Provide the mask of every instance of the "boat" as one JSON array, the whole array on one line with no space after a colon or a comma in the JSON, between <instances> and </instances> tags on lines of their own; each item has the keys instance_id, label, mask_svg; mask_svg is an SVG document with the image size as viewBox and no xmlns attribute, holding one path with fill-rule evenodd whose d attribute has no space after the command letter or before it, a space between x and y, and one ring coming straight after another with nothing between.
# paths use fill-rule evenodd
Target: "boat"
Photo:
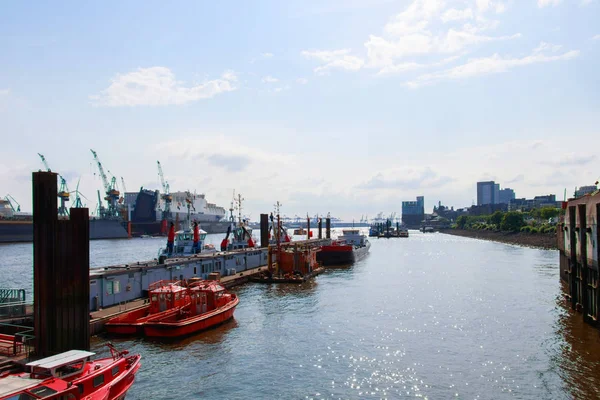
<instances>
[{"instance_id":1,"label":"boat","mask_svg":"<svg viewBox=\"0 0 600 400\"><path fill-rule=\"evenodd\" d=\"M234 206L234 202L232 201L230 209L230 216L229 218L230 224L227 230L225 238L221 241L220 251L232 251L256 247L256 238L252 235L253 230L247 218L242 218L242 204L243 198L239 193L235 201L237 205L238 215L237 223L234 214L233 216Z\"/></svg>"},{"instance_id":2,"label":"boat","mask_svg":"<svg viewBox=\"0 0 600 400\"><path fill-rule=\"evenodd\" d=\"M428 225L425 225L420 227L420 231L424 233L431 233L435 232L435 230L432 226Z\"/></svg>"},{"instance_id":3,"label":"boat","mask_svg":"<svg viewBox=\"0 0 600 400\"><path fill-rule=\"evenodd\" d=\"M229 224L225 217L225 209L207 201L205 194L198 194L187 191L181 192L170 192L166 196L158 191L141 188L139 192L126 193L124 199L125 206L130 209L129 214L131 222L132 236L147 235L166 235L168 231L168 223L187 219L187 212L186 207L189 203L192 212L191 219L199 222L208 233L225 233ZM171 203L167 206L165 199L168 195Z\"/></svg>"},{"instance_id":4,"label":"boat","mask_svg":"<svg viewBox=\"0 0 600 400\"><path fill-rule=\"evenodd\" d=\"M307 230L303 228L296 228L298 229L294 229L293 234L296 235L307 235Z\"/></svg>"},{"instance_id":5,"label":"boat","mask_svg":"<svg viewBox=\"0 0 600 400\"><path fill-rule=\"evenodd\" d=\"M190 303L177 311L177 313L153 319L142 324L145 337L155 337L166 338L179 337L202 331L211 328L232 318L235 308L239 303L239 299L235 294L229 293L216 281L199 280L190 284L187 289L187 293L190 299ZM157 298L151 298L151 304L157 302Z\"/></svg>"},{"instance_id":6,"label":"boat","mask_svg":"<svg viewBox=\"0 0 600 400\"><path fill-rule=\"evenodd\" d=\"M140 355L128 355L128 351L118 351L112 345L108 344L112 356L93 360L89 359L96 353L80 350L72 350L31 362L19 367L22 371L0 374L0 400L29 399L70 399L111 400L124 399L127 392L134 382L135 376L140 367Z\"/></svg>"},{"instance_id":7,"label":"boat","mask_svg":"<svg viewBox=\"0 0 600 400\"><path fill-rule=\"evenodd\" d=\"M14 210L8 200L0 199L0 243L33 242L33 214ZM117 218L110 219L89 217L89 234L91 240L127 238L129 237L126 225L123 221Z\"/></svg>"},{"instance_id":8,"label":"boat","mask_svg":"<svg viewBox=\"0 0 600 400\"><path fill-rule=\"evenodd\" d=\"M190 300L187 290L180 281L172 281L162 280L149 285L149 295L150 303L138 309L130 311L113 318L106 322L104 327L108 333L120 335L130 335L141 334L143 324L149 321L176 314L181 308L190 304Z\"/></svg>"},{"instance_id":9,"label":"boat","mask_svg":"<svg viewBox=\"0 0 600 400\"><path fill-rule=\"evenodd\" d=\"M352 229L343 229L342 234L329 245L321 246L320 252L317 255L317 260L321 262L324 266L343 264L348 264L356 261L365 256L368 252L371 245L365 235L361 234L359 229L350 228Z\"/></svg>"},{"instance_id":10,"label":"boat","mask_svg":"<svg viewBox=\"0 0 600 400\"><path fill-rule=\"evenodd\" d=\"M408 238L409 236L409 234L408 229L400 229L397 234L398 237L404 238Z\"/></svg>"}]
</instances>

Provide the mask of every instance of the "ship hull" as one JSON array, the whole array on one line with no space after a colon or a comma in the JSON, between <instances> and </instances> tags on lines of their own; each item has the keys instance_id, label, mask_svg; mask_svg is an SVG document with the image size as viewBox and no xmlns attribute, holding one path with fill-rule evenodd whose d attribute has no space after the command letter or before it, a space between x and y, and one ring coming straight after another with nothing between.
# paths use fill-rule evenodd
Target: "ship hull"
<instances>
[{"instance_id":1,"label":"ship hull","mask_svg":"<svg viewBox=\"0 0 600 400\"><path fill-rule=\"evenodd\" d=\"M358 247L350 246L322 246L321 250L317 254L317 260L324 266L341 265L354 263L367 255L371 244L367 242L365 246Z\"/></svg>"},{"instance_id":2,"label":"ship hull","mask_svg":"<svg viewBox=\"0 0 600 400\"><path fill-rule=\"evenodd\" d=\"M33 221L28 221L0 221L0 243L8 243L33 242ZM89 223L90 235L90 240L111 239L120 239L129 237L127 230L122 222L115 220L104 220L90 219Z\"/></svg>"}]
</instances>

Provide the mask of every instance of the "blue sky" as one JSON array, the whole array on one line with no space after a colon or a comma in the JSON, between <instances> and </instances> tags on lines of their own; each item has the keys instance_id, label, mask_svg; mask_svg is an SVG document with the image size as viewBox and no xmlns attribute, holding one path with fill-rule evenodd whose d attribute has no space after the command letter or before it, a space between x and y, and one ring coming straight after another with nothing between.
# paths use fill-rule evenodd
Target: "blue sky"
<instances>
[{"instance_id":1,"label":"blue sky","mask_svg":"<svg viewBox=\"0 0 600 400\"><path fill-rule=\"evenodd\" d=\"M205 192L209 200L227 206L234 189L244 195L246 212L254 218L280 200L286 215L328 213L348 219L400 211L402 201L425 195L427 209L439 201L457 207L469 206L475 198L477 180L493 179L524 197L566 191L595 182L600 176L598 165L600 86L597 71L600 59L600 0L313 0L265 1L238 2L102 2L6 3L0 16L0 126L2 133L0 180L3 191L15 197L25 210L31 208L31 172L42 168L37 152L45 155L52 169L66 176L72 191L78 181L92 211L100 184L89 148L96 150L105 168L126 181L127 189L158 188L156 160L160 160L171 189Z\"/></svg>"}]
</instances>

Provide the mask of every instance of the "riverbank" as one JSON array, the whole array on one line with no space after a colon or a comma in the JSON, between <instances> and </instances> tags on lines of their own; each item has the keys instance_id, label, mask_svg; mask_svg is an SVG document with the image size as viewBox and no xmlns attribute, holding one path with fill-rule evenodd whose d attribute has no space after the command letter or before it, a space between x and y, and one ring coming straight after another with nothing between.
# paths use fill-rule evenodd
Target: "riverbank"
<instances>
[{"instance_id":1,"label":"riverbank","mask_svg":"<svg viewBox=\"0 0 600 400\"><path fill-rule=\"evenodd\" d=\"M548 234L519 232L499 232L483 230L471 230L449 229L440 230L441 233L478 239L494 241L505 243L545 249L557 249L557 242L555 233Z\"/></svg>"}]
</instances>

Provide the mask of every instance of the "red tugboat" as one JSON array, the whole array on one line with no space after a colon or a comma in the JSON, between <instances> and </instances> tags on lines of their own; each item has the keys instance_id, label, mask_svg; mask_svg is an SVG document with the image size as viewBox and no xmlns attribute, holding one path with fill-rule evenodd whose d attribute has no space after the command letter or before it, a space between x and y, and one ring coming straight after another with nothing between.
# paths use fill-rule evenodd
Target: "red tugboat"
<instances>
[{"instance_id":1,"label":"red tugboat","mask_svg":"<svg viewBox=\"0 0 600 400\"><path fill-rule=\"evenodd\" d=\"M66 399L113 400L123 400L128 390L134 382L135 375L140 367L141 355L133 355L129 356L127 351L119 351L109 344L111 357L90 361L90 357L96 353L79 350L72 350L25 364L26 371L6 374L0 374L0 400L33 399L60 400Z\"/></svg>"},{"instance_id":2,"label":"red tugboat","mask_svg":"<svg viewBox=\"0 0 600 400\"><path fill-rule=\"evenodd\" d=\"M239 302L239 298L234 294L228 293L225 288L216 281L199 280L190 284L188 288L190 303L173 314L163 316L159 318L153 318L143 324L144 335L148 337L179 337L202 331L222 323L232 318L235 308ZM157 299L151 299L152 303Z\"/></svg>"},{"instance_id":3,"label":"red tugboat","mask_svg":"<svg viewBox=\"0 0 600 400\"><path fill-rule=\"evenodd\" d=\"M345 229L341 232L344 233L331 243L331 245L321 247L321 251L317 255L317 260L325 266L331 265L348 264L352 263L365 256L368 252L370 247L370 243L365 235L360 234L359 229Z\"/></svg>"},{"instance_id":4,"label":"red tugboat","mask_svg":"<svg viewBox=\"0 0 600 400\"><path fill-rule=\"evenodd\" d=\"M186 288L182 286L179 281L172 281L162 280L149 285L149 295L150 303L146 306L118 316L109 320L105 325L105 328L108 333L124 335L143 334L143 324L150 321L176 315L181 308L190 304L190 297Z\"/></svg>"}]
</instances>

